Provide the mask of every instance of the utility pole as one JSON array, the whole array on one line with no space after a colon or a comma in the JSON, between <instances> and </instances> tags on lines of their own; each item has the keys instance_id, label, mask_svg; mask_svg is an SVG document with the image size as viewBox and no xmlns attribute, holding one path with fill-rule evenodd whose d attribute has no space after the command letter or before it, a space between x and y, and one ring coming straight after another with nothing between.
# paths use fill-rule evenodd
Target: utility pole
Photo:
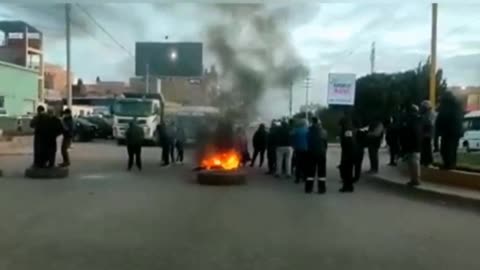
<instances>
[{"instance_id":1,"label":"utility pole","mask_svg":"<svg viewBox=\"0 0 480 270\"><path fill-rule=\"evenodd\" d=\"M308 74L305 80L305 113L306 119L308 119L309 105L309 94L311 83L310 75Z\"/></svg>"},{"instance_id":2,"label":"utility pole","mask_svg":"<svg viewBox=\"0 0 480 270\"><path fill-rule=\"evenodd\" d=\"M372 42L371 48L370 61L370 72L372 75L375 71L375 56L376 58L375 52L376 54L375 47L375 42Z\"/></svg>"},{"instance_id":3,"label":"utility pole","mask_svg":"<svg viewBox=\"0 0 480 270\"><path fill-rule=\"evenodd\" d=\"M430 67L430 77L429 92L429 96L430 102L433 108L435 108L436 100L436 74L437 40L437 21L438 3L432 3L432 11L431 40L431 44Z\"/></svg>"},{"instance_id":4,"label":"utility pole","mask_svg":"<svg viewBox=\"0 0 480 270\"><path fill-rule=\"evenodd\" d=\"M71 4L66 2L65 7L66 39L66 66L67 72L66 76L67 84L67 104L69 109L73 108L72 107L72 94L71 61Z\"/></svg>"},{"instance_id":5,"label":"utility pole","mask_svg":"<svg viewBox=\"0 0 480 270\"><path fill-rule=\"evenodd\" d=\"M293 81L291 81L289 87L289 116L292 117L293 115Z\"/></svg>"}]
</instances>

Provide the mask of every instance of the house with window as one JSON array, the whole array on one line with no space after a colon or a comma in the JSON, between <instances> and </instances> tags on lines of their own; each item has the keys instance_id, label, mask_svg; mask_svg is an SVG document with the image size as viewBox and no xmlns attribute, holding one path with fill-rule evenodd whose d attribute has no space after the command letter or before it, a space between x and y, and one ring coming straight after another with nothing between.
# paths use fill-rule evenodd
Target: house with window
<instances>
[{"instance_id":1,"label":"house with window","mask_svg":"<svg viewBox=\"0 0 480 270\"><path fill-rule=\"evenodd\" d=\"M24 22L20 21L0 21L0 116L12 116L14 117L34 113L38 102L43 100L44 91L43 90L43 65L42 42L42 35L38 30Z\"/></svg>"}]
</instances>

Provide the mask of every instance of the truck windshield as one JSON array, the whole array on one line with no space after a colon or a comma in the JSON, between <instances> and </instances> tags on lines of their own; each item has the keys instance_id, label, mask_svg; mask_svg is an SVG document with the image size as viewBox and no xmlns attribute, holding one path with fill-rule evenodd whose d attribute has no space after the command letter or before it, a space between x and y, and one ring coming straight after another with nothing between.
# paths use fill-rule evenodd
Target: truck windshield
<instances>
[{"instance_id":1,"label":"truck windshield","mask_svg":"<svg viewBox=\"0 0 480 270\"><path fill-rule=\"evenodd\" d=\"M132 100L126 101L128 100L124 100L120 101L117 101L114 105L114 109L113 107L114 114L121 116L132 116L143 117L148 116L153 114L153 109L152 102L150 101L142 101Z\"/></svg>"}]
</instances>

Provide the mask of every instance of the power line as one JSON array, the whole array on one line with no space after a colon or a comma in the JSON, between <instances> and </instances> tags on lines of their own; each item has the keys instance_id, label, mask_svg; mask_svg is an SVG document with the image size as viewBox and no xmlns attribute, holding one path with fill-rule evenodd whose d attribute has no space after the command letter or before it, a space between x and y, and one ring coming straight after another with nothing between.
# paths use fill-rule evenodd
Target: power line
<instances>
[{"instance_id":1,"label":"power line","mask_svg":"<svg viewBox=\"0 0 480 270\"><path fill-rule=\"evenodd\" d=\"M88 10L77 3L76 5L96 26L103 32L120 48L127 53L130 57L134 57L134 55L123 45L104 27L98 22Z\"/></svg>"}]
</instances>

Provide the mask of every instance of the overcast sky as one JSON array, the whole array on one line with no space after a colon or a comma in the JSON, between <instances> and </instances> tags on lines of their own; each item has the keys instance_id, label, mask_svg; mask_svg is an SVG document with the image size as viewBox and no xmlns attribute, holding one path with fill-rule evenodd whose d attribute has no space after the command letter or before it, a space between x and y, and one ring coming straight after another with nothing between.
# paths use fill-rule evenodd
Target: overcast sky
<instances>
[{"instance_id":1,"label":"overcast sky","mask_svg":"<svg viewBox=\"0 0 480 270\"><path fill-rule=\"evenodd\" d=\"M296 12L286 19L294 21L287 26L292 43L310 70L313 83L310 96L313 102L323 102L325 98L326 79L329 72L355 72L359 77L369 71L369 58L371 43L376 41L376 72L393 72L412 68L428 57L429 49L431 11L429 3L417 3L407 2L395 4L368 3L358 4L340 3L309 4L307 8L292 7ZM161 41L165 35L169 35L171 41L204 41L205 27L215 23L222 23L223 18L211 6L196 4L184 4L154 5L145 3L135 4L83 5L101 25L105 27L127 50L120 48L87 17L78 6L73 6L74 21L72 30L73 34L72 55L73 69L76 76L90 82L98 75L104 80L127 80L133 74L134 62L129 53L134 53L134 41ZM480 4L441 4L439 8L438 45L439 66L443 68L449 85L480 85ZM0 8L0 19L20 19L38 27L45 35L46 58L48 62L65 65L65 48L62 9L51 5L35 6L23 6L2 4ZM303 102L304 96L301 83L296 83L296 103ZM215 61L205 52L205 64L210 65Z\"/></svg>"}]
</instances>

